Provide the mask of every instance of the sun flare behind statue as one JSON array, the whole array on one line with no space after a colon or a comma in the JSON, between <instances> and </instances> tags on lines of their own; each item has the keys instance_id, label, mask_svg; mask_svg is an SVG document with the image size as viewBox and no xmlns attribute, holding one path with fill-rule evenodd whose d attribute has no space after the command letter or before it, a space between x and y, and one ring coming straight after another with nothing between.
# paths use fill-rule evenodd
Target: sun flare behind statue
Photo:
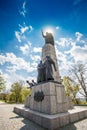
<instances>
[{"instance_id":1,"label":"sun flare behind statue","mask_svg":"<svg viewBox=\"0 0 87 130\"><path fill-rule=\"evenodd\" d=\"M45 28L44 30L45 34L46 32L54 34L53 33L53 29L51 28Z\"/></svg>"}]
</instances>

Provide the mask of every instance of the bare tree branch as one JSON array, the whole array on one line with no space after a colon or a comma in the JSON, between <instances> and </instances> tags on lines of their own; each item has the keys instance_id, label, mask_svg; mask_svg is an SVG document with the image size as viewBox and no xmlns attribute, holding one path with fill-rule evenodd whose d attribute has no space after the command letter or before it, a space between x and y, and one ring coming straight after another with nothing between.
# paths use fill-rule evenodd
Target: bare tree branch
<instances>
[{"instance_id":1,"label":"bare tree branch","mask_svg":"<svg viewBox=\"0 0 87 130\"><path fill-rule=\"evenodd\" d=\"M73 66L72 67L71 71L74 75L76 79L75 80L77 79L79 84L80 84L81 87L84 93L84 94L81 92L78 93L82 94L86 99L87 102L87 85L86 81L87 79L84 77L86 77L86 73L87 69L84 64L78 62L78 63Z\"/></svg>"}]
</instances>

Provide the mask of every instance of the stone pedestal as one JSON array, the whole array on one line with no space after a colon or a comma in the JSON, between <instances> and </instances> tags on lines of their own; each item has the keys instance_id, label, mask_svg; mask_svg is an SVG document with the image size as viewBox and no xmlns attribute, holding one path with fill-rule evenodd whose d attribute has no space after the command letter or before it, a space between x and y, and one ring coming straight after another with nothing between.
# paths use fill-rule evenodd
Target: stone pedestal
<instances>
[{"instance_id":1,"label":"stone pedestal","mask_svg":"<svg viewBox=\"0 0 87 130\"><path fill-rule=\"evenodd\" d=\"M53 81L51 82L50 80L50 82L39 84L33 87L32 90L31 96L27 97L25 105L25 107L29 107L32 111L33 110L43 113L48 114L57 114L62 112L66 112L68 109L66 97L64 87L63 85ZM34 97L35 93L39 92L37 91L42 92L43 92L44 96L44 99L43 100L39 102L34 100Z\"/></svg>"}]
</instances>

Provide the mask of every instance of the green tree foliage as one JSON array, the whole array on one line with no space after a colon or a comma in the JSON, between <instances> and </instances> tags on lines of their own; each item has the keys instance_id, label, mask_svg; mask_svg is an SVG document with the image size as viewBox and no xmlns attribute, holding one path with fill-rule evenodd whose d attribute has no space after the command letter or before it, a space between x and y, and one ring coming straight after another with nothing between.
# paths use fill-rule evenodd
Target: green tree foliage
<instances>
[{"instance_id":1,"label":"green tree foliage","mask_svg":"<svg viewBox=\"0 0 87 130\"><path fill-rule=\"evenodd\" d=\"M0 93L3 89L4 91L6 87L5 85L5 81L2 74L0 72Z\"/></svg>"},{"instance_id":2,"label":"green tree foliage","mask_svg":"<svg viewBox=\"0 0 87 130\"><path fill-rule=\"evenodd\" d=\"M77 83L76 85L74 81L69 78L71 77L66 77L66 75L63 79L63 84L65 87L67 97L68 96L72 96L72 99L74 103L78 104L78 102L76 98L76 94L78 93L79 89L79 87Z\"/></svg>"},{"instance_id":3,"label":"green tree foliage","mask_svg":"<svg viewBox=\"0 0 87 130\"><path fill-rule=\"evenodd\" d=\"M31 94L31 90L29 88L23 87L21 91L22 102L24 102L27 96L29 96Z\"/></svg>"},{"instance_id":4,"label":"green tree foliage","mask_svg":"<svg viewBox=\"0 0 87 130\"><path fill-rule=\"evenodd\" d=\"M0 93L0 100L2 100L6 101L6 98L7 94L5 93Z\"/></svg>"},{"instance_id":5,"label":"green tree foliage","mask_svg":"<svg viewBox=\"0 0 87 130\"><path fill-rule=\"evenodd\" d=\"M14 103L15 101L15 97L14 93L11 92L7 94L6 99L7 102Z\"/></svg>"},{"instance_id":6,"label":"green tree foliage","mask_svg":"<svg viewBox=\"0 0 87 130\"><path fill-rule=\"evenodd\" d=\"M28 88L23 86L22 82L16 82L12 84L11 88L11 92L8 94L7 99L9 102L23 103L25 101L26 97L30 95L31 94L31 90Z\"/></svg>"},{"instance_id":7,"label":"green tree foliage","mask_svg":"<svg viewBox=\"0 0 87 130\"><path fill-rule=\"evenodd\" d=\"M12 95L14 98L14 100L17 104L17 102L21 102L22 98L21 100L21 93L22 87L19 82L16 82L12 84L11 89Z\"/></svg>"}]
</instances>

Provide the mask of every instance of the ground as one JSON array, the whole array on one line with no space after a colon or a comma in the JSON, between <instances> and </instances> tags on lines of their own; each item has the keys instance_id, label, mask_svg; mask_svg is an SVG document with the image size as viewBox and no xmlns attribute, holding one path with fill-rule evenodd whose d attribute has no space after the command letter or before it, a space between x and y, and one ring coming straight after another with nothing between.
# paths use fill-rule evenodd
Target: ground
<instances>
[{"instance_id":1,"label":"ground","mask_svg":"<svg viewBox=\"0 0 87 130\"><path fill-rule=\"evenodd\" d=\"M22 117L14 113L13 110L14 106L19 106L18 104L14 104L12 105L0 102L0 130L47 130L34 123L29 120L25 119ZM87 119L84 119L84 120L77 122L73 124L71 124L57 130L87 130Z\"/></svg>"}]
</instances>

